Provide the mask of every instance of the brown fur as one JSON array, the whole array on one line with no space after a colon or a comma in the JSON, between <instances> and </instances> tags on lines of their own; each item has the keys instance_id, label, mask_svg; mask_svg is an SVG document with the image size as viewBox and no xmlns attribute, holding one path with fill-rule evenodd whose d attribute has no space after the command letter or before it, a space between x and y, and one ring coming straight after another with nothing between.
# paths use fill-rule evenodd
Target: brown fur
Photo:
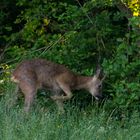
<instances>
[{"instance_id":1,"label":"brown fur","mask_svg":"<svg viewBox=\"0 0 140 140\"><path fill-rule=\"evenodd\" d=\"M72 93L71 90L80 89L85 89L89 91L96 99L102 96L100 92L100 88L102 84L102 80L99 79L99 76L100 72L98 72L93 76L81 76L74 73L67 68L63 65L54 63L50 61L43 59L33 59L31 60L26 60L22 62L17 66L12 75L11 80L16 83L22 91L25 97L25 105L24 109L27 113L28 112L31 105L36 94L38 89L43 88L44 88L48 89L52 91L52 95L51 97L57 104L60 110L63 110L63 101L70 99L72 97ZM65 94L60 94L62 93L61 90Z\"/></svg>"}]
</instances>

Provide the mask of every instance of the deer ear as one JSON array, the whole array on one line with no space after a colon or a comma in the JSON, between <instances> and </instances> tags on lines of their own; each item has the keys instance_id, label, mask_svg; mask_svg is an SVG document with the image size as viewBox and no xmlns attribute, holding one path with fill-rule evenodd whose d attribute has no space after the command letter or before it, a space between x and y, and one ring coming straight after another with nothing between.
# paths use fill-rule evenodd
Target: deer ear
<instances>
[{"instance_id":1,"label":"deer ear","mask_svg":"<svg viewBox=\"0 0 140 140\"><path fill-rule=\"evenodd\" d=\"M101 67L98 65L96 69L95 76L98 78L100 78L101 72Z\"/></svg>"}]
</instances>

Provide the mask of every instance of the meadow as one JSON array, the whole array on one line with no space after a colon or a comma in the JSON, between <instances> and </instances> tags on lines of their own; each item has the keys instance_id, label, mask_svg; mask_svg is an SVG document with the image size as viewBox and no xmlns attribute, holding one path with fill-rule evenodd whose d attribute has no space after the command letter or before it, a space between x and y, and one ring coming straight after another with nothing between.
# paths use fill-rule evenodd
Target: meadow
<instances>
[{"instance_id":1,"label":"meadow","mask_svg":"<svg viewBox=\"0 0 140 140\"><path fill-rule=\"evenodd\" d=\"M50 101L46 97L46 106L41 98L37 98L33 108L29 114L25 114L22 110L23 105L22 96L20 101L18 101L16 105L11 107L10 102L13 97L13 89L10 85L6 90L6 96L1 97L0 104L0 139L3 140L62 140L139 140L140 134L140 123L139 112L135 110L131 113L124 109L124 114L121 114L121 117L119 117L119 109L115 108L114 109L106 110L105 104L100 107L95 101L93 104L87 107L80 107L78 103L74 100L73 102L69 102L69 101L65 103L65 113L59 113L54 103Z\"/></svg>"}]
</instances>

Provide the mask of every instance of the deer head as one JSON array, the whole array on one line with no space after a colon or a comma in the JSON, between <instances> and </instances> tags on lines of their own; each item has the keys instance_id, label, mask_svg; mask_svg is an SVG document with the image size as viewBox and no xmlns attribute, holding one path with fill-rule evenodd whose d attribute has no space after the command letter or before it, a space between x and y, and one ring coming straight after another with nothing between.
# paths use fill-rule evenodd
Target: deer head
<instances>
[{"instance_id":1,"label":"deer head","mask_svg":"<svg viewBox=\"0 0 140 140\"><path fill-rule=\"evenodd\" d=\"M104 75L101 79L101 68L98 68L96 71L96 72L92 79L88 84L88 89L92 96L94 96L96 100L102 99L103 98L102 91L102 84L106 76Z\"/></svg>"}]
</instances>

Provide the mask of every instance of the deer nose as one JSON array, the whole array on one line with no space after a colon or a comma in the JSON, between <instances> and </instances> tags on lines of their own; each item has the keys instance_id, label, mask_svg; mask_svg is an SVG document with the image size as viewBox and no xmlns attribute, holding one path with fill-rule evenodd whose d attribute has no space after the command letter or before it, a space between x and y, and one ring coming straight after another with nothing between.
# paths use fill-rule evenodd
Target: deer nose
<instances>
[{"instance_id":1,"label":"deer nose","mask_svg":"<svg viewBox=\"0 0 140 140\"><path fill-rule=\"evenodd\" d=\"M96 95L95 98L97 100L101 100L105 97L102 95Z\"/></svg>"}]
</instances>

